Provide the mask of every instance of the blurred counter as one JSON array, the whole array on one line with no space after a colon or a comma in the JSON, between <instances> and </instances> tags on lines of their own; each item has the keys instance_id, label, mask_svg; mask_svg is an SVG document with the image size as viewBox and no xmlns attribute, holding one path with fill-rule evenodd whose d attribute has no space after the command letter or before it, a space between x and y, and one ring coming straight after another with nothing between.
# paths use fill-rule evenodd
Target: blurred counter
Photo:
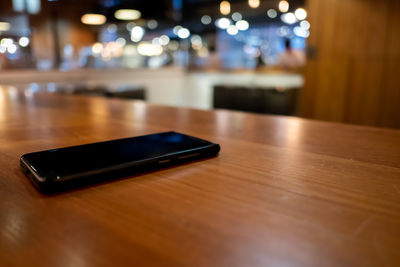
<instances>
[{"instance_id":1,"label":"blurred counter","mask_svg":"<svg viewBox=\"0 0 400 267\"><path fill-rule=\"evenodd\" d=\"M300 74L273 72L269 73L244 71L242 72L228 72L224 71L216 72L211 72L193 71L189 72L184 69L172 67L157 69L125 69L97 70L87 69L64 72L54 70L45 72L41 71L30 70L10 71L0 72L0 85L8 85L25 86L33 83L38 84L52 84L57 86L51 88L71 88L75 86L86 86L93 89L97 86L105 87L111 91L121 90L119 88L138 87L146 88L146 101L153 103L176 106L183 106L202 109L212 109L212 104L213 90L214 86L245 86L251 88L255 87L268 89L277 88L284 90L288 88L302 88L304 81L303 76Z\"/></svg>"}]
</instances>

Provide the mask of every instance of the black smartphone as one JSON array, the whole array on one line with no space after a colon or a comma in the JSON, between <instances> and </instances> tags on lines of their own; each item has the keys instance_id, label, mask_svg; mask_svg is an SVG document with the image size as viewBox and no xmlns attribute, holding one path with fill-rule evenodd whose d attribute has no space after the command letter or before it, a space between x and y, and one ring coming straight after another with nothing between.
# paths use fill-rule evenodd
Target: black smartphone
<instances>
[{"instance_id":1,"label":"black smartphone","mask_svg":"<svg viewBox=\"0 0 400 267\"><path fill-rule=\"evenodd\" d=\"M75 146L30 153L23 155L20 160L21 168L29 177L35 186L44 193L52 193L107 180L139 173L203 158L217 155L220 149L219 145L211 142L187 135L175 132L164 132L154 134Z\"/></svg>"}]
</instances>

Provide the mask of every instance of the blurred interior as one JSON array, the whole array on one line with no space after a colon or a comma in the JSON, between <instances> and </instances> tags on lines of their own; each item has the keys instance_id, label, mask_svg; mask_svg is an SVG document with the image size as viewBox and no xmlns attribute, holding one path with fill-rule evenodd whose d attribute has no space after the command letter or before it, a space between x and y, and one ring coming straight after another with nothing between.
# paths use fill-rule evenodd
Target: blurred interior
<instances>
[{"instance_id":1,"label":"blurred interior","mask_svg":"<svg viewBox=\"0 0 400 267\"><path fill-rule=\"evenodd\" d=\"M155 1L133 0L1 0L0 5L0 89L0 94L12 94L13 90L20 90L28 94L39 92L87 95L101 97L144 100L149 103L205 109L224 109L267 114L275 114L382 127L400 128L400 1L394 0L287 0L241 0L221 1L199 0L165 0Z\"/></svg>"}]
</instances>

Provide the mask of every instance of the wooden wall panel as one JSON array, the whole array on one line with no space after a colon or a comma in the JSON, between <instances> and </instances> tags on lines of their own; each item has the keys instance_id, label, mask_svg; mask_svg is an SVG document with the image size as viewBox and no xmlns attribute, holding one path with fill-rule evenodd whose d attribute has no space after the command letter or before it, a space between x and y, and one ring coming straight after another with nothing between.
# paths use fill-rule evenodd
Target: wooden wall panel
<instances>
[{"instance_id":1,"label":"wooden wall panel","mask_svg":"<svg viewBox=\"0 0 400 267\"><path fill-rule=\"evenodd\" d=\"M308 44L310 50L315 51L315 56L308 59L305 72L306 82L301 101L301 115L305 117L334 121L377 126L400 128L400 59L399 55L400 47L400 0L308 0L307 4L311 26Z\"/></svg>"},{"instance_id":2,"label":"wooden wall panel","mask_svg":"<svg viewBox=\"0 0 400 267\"><path fill-rule=\"evenodd\" d=\"M379 116L379 126L400 127L400 91L399 87L400 65L400 1L392 1L392 9L398 12L391 12L389 15L388 33L386 41L387 44L385 50L385 63L384 70L386 79L383 81L381 98L380 101L382 105Z\"/></svg>"}]
</instances>

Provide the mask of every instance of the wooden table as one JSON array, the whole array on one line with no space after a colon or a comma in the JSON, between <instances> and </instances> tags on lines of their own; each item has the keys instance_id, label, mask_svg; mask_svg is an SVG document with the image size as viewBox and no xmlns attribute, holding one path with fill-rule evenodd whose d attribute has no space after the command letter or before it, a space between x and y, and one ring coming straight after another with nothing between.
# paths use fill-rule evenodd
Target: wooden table
<instances>
[{"instance_id":1,"label":"wooden table","mask_svg":"<svg viewBox=\"0 0 400 267\"><path fill-rule=\"evenodd\" d=\"M222 110L213 112L151 105L138 101L111 100L102 98L51 94L36 94L3 88L0 93L0 264L5 266L247 266L400 266L400 131L337 124L286 117L257 115ZM27 152L158 132L176 130L221 144L222 150L218 157L164 170L51 196L40 195L19 169L19 157Z\"/></svg>"}]
</instances>

